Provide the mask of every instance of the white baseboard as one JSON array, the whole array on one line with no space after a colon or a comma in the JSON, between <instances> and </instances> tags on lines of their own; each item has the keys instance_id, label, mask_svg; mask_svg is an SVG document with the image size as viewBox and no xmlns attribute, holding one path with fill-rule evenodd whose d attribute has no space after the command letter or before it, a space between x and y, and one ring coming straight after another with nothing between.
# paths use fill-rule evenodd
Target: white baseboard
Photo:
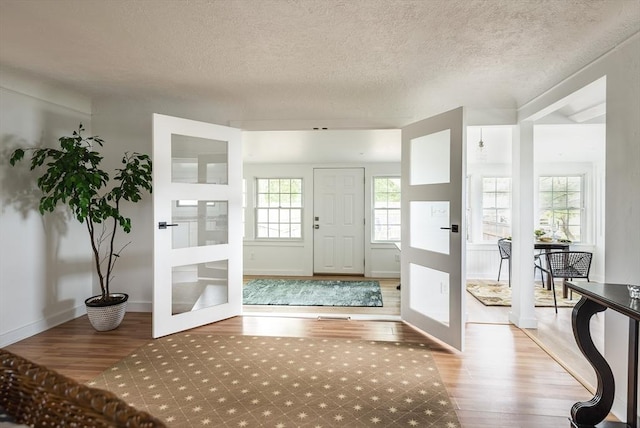
<instances>
[{"instance_id":1,"label":"white baseboard","mask_svg":"<svg viewBox=\"0 0 640 428\"><path fill-rule=\"evenodd\" d=\"M255 269L251 270L244 270L242 275L247 275L258 276L262 275L269 276L312 276L312 273L300 270L281 270L279 269L275 270Z\"/></svg>"},{"instance_id":2,"label":"white baseboard","mask_svg":"<svg viewBox=\"0 0 640 428\"><path fill-rule=\"evenodd\" d=\"M4 347L42 332L61 324L86 314L86 308L83 302L83 304L40 320L31 323L0 335L0 347Z\"/></svg>"},{"instance_id":3,"label":"white baseboard","mask_svg":"<svg viewBox=\"0 0 640 428\"><path fill-rule=\"evenodd\" d=\"M400 272L398 271L372 271L371 273L371 277L374 278L390 278L399 279L400 277Z\"/></svg>"},{"instance_id":4,"label":"white baseboard","mask_svg":"<svg viewBox=\"0 0 640 428\"><path fill-rule=\"evenodd\" d=\"M143 302L145 301L132 302L130 299L127 303L127 312L152 312L152 302Z\"/></svg>"}]
</instances>

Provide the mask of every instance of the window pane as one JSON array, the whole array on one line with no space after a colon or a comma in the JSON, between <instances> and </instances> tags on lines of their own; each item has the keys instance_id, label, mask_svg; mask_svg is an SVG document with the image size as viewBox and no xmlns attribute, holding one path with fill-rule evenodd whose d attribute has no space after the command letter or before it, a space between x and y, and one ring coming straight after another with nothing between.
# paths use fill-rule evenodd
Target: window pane
<instances>
[{"instance_id":1,"label":"window pane","mask_svg":"<svg viewBox=\"0 0 640 428\"><path fill-rule=\"evenodd\" d=\"M399 226L389 226L387 230L388 233L387 240L392 241L400 241L401 239L401 227Z\"/></svg>"},{"instance_id":2,"label":"window pane","mask_svg":"<svg viewBox=\"0 0 640 428\"><path fill-rule=\"evenodd\" d=\"M511 192L511 179L509 178L496 178L496 191L499 192Z\"/></svg>"},{"instance_id":3,"label":"window pane","mask_svg":"<svg viewBox=\"0 0 640 428\"><path fill-rule=\"evenodd\" d=\"M401 183L400 178L394 177L373 177L373 184L373 229L372 231L373 241L399 241L401 237L388 233L391 226L400 224L400 205L401 197L400 193L401 187Z\"/></svg>"},{"instance_id":4,"label":"window pane","mask_svg":"<svg viewBox=\"0 0 640 428\"><path fill-rule=\"evenodd\" d=\"M551 191L552 189L552 181L551 177L540 177L539 184L539 190L542 191Z\"/></svg>"},{"instance_id":5,"label":"window pane","mask_svg":"<svg viewBox=\"0 0 640 428\"><path fill-rule=\"evenodd\" d=\"M540 192L539 196L540 202L539 200L540 207L545 209L548 208L553 207L553 194L552 192L548 192L544 191L546 192Z\"/></svg>"},{"instance_id":6,"label":"window pane","mask_svg":"<svg viewBox=\"0 0 640 428\"><path fill-rule=\"evenodd\" d=\"M565 177L552 177L553 189L555 191L559 191L566 190L567 182L567 178Z\"/></svg>"},{"instance_id":7,"label":"window pane","mask_svg":"<svg viewBox=\"0 0 640 428\"><path fill-rule=\"evenodd\" d=\"M276 179L270 179L269 182L269 190L268 188L269 193L275 194L279 193L280 186L280 181Z\"/></svg>"},{"instance_id":8,"label":"window pane","mask_svg":"<svg viewBox=\"0 0 640 428\"><path fill-rule=\"evenodd\" d=\"M510 194L506 193L496 193L496 202L495 207L498 208L509 208L510 204Z\"/></svg>"},{"instance_id":9,"label":"window pane","mask_svg":"<svg viewBox=\"0 0 640 428\"><path fill-rule=\"evenodd\" d=\"M580 231L582 224L582 208L583 204L582 187L582 176L563 176L558 177L539 177L539 184L540 191L539 196L539 204L541 212L539 215L540 222L539 227L549 233L553 233L556 238L565 239L569 239L575 242L579 242L581 238Z\"/></svg>"},{"instance_id":10,"label":"window pane","mask_svg":"<svg viewBox=\"0 0 640 428\"><path fill-rule=\"evenodd\" d=\"M511 177L483 177L483 198L482 202L483 210L483 217L482 232L483 240L496 240L499 238L509 236L511 233Z\"/></svg>"},{"instance_id":11,"label":"window pane","mask_svg":"<svg viewBox=\"0 0 640 428\"><path fill-rule=\"evenodd\" d=\"M257 179L257 186L258 190L257 201L259 209L257 213L257 221L258 237L283 238L289 238L293 237L291 222L301 223L302 193L301 195L302 183L302 179L278 178L272 178L270 179ZM296 237L300 237L300 227L298 224L297 228L298 232ZM296 209L290 209L293 205Z\"/></svg>"},{"instance_id":12,"label":"window pane","mask_svg":"<svg viewBox=\"0 0 640 428\"><path fill-rule=\"evenodd\" d=\"M291 218L291 222L294 223L301 223L302 215L302 210L300 209L292 209L290 210Z\"/></svg>"},{"instance_id":13,"label":"window pane","mask_svg":"<svg viewBox=\"0 0 640 428\"><path fill-rule=\"evenodd\" d=\"M483 193L483 207L486 208L495 208L496 206L496 200L495 193Z\"/></svg>"},{"instance_id":14,"label":"window pane","mask_svg":"<svg viewBox=\"0 0 640 428\"><path fill-rule=\"evenodd\" d=\"M301 238L301 225L299 224L291 224L291 238Z\"/></svg>"},{"instance_id":15,"label":"window pane","mask_svg":"<svg viewBox=\"0 0 640 428\"><path fill-rule=\"evenodd\" d=\"M388 217L387 212L386 210L375 210L374 213L374 224L377 226L386 225Z\"/></svg>"},{"instance_id":16,"label":"window pane","mask_svg":"<svg viewBox=\"0 0 640 428\"><path fill-rule=\"evenodd\" d=\"M258 195L257 206L260 207L264 207L268 206L268 196L265 194L260 194Z\"/></svg>"},{"instance_id":17,"label":"window pane","mask_svg":"<svg viewBox=\"0 0 640 428\"><path fill-rule=\"evenodd\" d=\"M260 222L257 226L257 237L261 238L268 237L268 225L261 223Z\"/></svg>"},{"instance_id":18,"label":"window pane","mask_svg":"<svg viewBox=\"0 0 640 428\"><path fill-rule=\"evenodd\" d=\"M510 225L511 223L511 210L507 209L501 209L496 211L497 215L496 217L497 223Z\"/></svg>"},{"instance_id":19,"label":"window pane","mask_svg":"<svg viewBox=\"0 0 640 428\"><path fill-rule=\"evenodd\" d=\"M483 222L485 223L489 222L493 223L497 222L497 214L495 210L483 210Z\"/></svg>"},{"instance_id":20,"label":"window pane","mask_svg":"<svg viewBox=\"0 0 640 428\"><path fill-rule=\"evenodd\" d=\"M495 191L496 189L496 179L494 178L483 178L483 190L488 191Z\"/></svg>"},{"instance_id":21,"label":"window pane","mask_svg":"<svg viewBox=\"0 0 640 428\"><path fill-rule=\"evenodd\" d=\"M393 225L400 225L401 223L401 212L398 208L398 210L393 209L395 210L388 210L388 224Z\"/></svg>"},{"instance_id":22,"label":"window pane","mask_svg":"<svg viewBox=\"0 0 640 428\"><path fill-rule=\"evenodd\" d=\"M567 180L567 190L570 191L581 191L581 177L568 177Z\"/></svg>"},{"instance_id":23,"label":"window pane","mask_svg":"<svg viewBox=\"0 0 640 428\"><path fill-rule=\"evenodd\" d=\"M567 195L567 207L574 208L579 208L581 204L580 192L568 192Z\"/></svg>"}]
</instances>

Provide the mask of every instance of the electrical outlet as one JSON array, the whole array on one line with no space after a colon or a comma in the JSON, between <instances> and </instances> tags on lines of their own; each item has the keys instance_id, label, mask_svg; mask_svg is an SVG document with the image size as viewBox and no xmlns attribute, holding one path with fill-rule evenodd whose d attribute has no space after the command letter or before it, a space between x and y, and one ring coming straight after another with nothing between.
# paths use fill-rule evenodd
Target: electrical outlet
<instances>
[{"instance_id":1,"label":"electrical outlet","mask_svg":"<svg viewBox=\"0 0 640 428\"><path fill-rule=\"evenodd\" d=\"M255 258L255 254L252 252L250 252L249 258L250 260L254 260Z\"/></svg>"},{"instance_id":2,"label":"electrical outlet","mask_svg":"<svg viewBox=\"0 0 640 428\"><path fill-rule=\"evenodd\" d=\"M395 255L395 260L396 262L400 262L400 255L398 254Z\"/></svg>"}]
</instances>

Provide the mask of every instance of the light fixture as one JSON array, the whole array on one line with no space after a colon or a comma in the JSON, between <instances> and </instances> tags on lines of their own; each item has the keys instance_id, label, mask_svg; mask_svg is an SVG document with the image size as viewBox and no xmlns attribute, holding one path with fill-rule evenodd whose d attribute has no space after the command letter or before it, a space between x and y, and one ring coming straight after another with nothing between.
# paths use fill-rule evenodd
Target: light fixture
<instances>
[{"instance_id":1,"label":"light fixture","mask_svg":"<svg viewBox=\"0 0 640 428\"><path fill-rule=\"evenodd\" d=\"M485 144L482 137L482 127L480 130L480 139L477 144L477 147L475 155L476 161L481 162L485 162L487 159L487 152L483 149L485 149Z\"/></svg>"}]
</instances>

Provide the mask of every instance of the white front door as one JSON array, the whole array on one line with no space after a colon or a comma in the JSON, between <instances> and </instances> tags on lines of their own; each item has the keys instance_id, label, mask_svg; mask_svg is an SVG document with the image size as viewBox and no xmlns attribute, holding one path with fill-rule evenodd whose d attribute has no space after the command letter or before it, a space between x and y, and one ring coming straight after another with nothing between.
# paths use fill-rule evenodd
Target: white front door
<instances>
[{"instance_id":1,"label":"white front door","mask_svg":"<svg viewBox=\"0 0 640 428\"><path fill-rule=\"evenodd\" d=\"M464 350L464 315L465 279L464 264L466 228L464 194L465 175L464 150L465 141L464 111L462 107L410 125L402 129L402 203L401 318L405 321L459 350Z\"/></svg>"},{"instance_id":2,"label":"white front door","mask_svg":"<svg viewBox=\"0 0 640 428\"><path fill-rule=\"evenodd\" d=\"M313 221L314 243L314 273L331 274L364 274L364 168L343 168L339 169L319 168L314 170L314 217Z\"/></svg>"},{"instance_id":3,"label":"white front door","mask_svg":"<svg viewBox=\"0 0 640 428\"><path fill-rule=\"evenodd\" d=\"M242 310L242 159L241 130L232 128L168 116L153 114L153 153L154 255L153 334L154 338L239 315Z\"/></svg>"}]
</instances>

